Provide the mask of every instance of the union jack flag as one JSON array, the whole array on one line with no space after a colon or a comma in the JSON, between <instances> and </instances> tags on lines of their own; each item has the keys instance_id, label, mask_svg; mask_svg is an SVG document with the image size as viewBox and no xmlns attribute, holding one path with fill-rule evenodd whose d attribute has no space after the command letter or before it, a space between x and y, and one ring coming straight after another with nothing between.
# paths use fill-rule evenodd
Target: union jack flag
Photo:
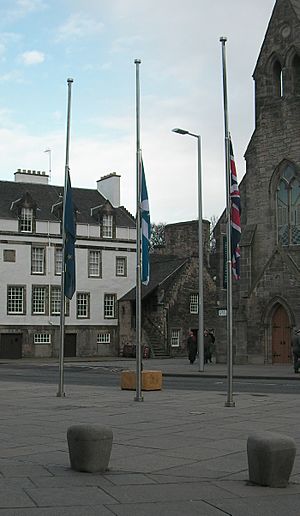
<instances>
[{"instance_id":1,"label":"union jack flag","mask_svg":"<svg viewBox=\"0 0 300 516\"><path fill-rule=\"evenodd\" d=\"M241 236L241 224L240 219L241 211L240 194L238 186L236 169L231 138L229 140L230 164L230 193L231 205L230 209L231 229L232 272L235 279L240 279L240 246L239 244Z\"/></svg>"}]
</instances>

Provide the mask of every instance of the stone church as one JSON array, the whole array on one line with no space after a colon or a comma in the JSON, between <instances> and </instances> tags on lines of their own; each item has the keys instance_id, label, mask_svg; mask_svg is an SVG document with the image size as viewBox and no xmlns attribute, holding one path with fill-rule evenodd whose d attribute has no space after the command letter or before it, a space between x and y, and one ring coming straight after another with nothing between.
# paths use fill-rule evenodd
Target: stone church
<instances>
[{"instance_id":1,"label":"stone church","mask_svg":"<svg viewBox=\"0 0 300 516\"><path fill-rule=\"evenodd\" d=\"M246 173L240 185L242 209L241 269L241 280L233 284L233 339L235 363L287 363L291 361L291 337L293 328L300 327L300 0L277 0L272 14L253 75L255 86L255 128L245 154L246 164ZM226 306L226 292L223 285L224 269L224 219L221 218L216 228L218 268L218 306L220 313ZM221 361L226 357L226 331L224 318L218 317L219 353Z\"/></svg>"}]
</instances>

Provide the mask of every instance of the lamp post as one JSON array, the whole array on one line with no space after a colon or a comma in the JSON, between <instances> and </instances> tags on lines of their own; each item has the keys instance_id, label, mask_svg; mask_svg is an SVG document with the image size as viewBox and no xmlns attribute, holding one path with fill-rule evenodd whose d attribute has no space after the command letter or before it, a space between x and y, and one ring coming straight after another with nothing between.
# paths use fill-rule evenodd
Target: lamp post
<instances>
[{"instance_id":1,"label":"lamp post","mask_svg":"<svg viewBox=\"0 0 300 516\"><path fill-rule=\"evenodd\" d=\"M202 185L201 156L201 136L179 128L172 129L172 131L178 134L191 136L197 138L198 175L198 252L199 256L198 258L199 262L198 285L199 292L198 295L198 348L199 364L199 371L204 372L204 335L203 312L203 240L202 217Z\"/></svg>"},{"instance_id":2,"label":"lamp post","mask_svg":"<svg viewBox=\"0 0 300 516\"><path fill-rule=\"evenodd\" d=\"M51 179L51 150L52 149L48 148L43 152L48 153L49 161L49 182Z\"/></svg>"}]
</instances>

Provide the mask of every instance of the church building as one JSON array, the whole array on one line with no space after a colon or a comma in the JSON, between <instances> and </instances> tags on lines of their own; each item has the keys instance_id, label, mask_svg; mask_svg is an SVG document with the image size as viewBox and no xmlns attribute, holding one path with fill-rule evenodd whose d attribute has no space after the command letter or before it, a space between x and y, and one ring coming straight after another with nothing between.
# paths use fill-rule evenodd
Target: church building
<instances>
[{"instance_id":1,"label":"church building","mask_svg":"<svg viewBox=\"0 0 300 516\"><path fill-rule=\"evenodd\" d=\"M255 86L255 128L245 154L246 164L246 173L240 185L242 212L241 267L241 279L233 284L233 342L235 363L288 363L292 360L291 337L294 328L300 328L300 0L277 0L272 14L253 75ZM220 314L226 306L226 293L223 282L224 278L224 220L220 219L216 229L218 265L218 306ZM219 317L219 358L226 360L225 318Z\"/></svg>"}]
</instances>

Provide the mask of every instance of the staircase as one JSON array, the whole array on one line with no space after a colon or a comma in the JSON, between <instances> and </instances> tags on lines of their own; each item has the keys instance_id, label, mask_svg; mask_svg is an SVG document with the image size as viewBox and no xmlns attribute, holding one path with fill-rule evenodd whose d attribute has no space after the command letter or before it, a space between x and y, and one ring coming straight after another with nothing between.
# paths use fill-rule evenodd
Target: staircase
<instances>
[{"instance_id":1,"label":"staircase","mask_svg":"<svg viewBox=\"0 0 300 516\"><path fill-rule=\"evenodd\" d=\"M149 339L151 352L151 358L169 358L169 354L166 348L166 337L164 333L148 318L144 322L144 327Z\"/></svg>"}]
</instances>

